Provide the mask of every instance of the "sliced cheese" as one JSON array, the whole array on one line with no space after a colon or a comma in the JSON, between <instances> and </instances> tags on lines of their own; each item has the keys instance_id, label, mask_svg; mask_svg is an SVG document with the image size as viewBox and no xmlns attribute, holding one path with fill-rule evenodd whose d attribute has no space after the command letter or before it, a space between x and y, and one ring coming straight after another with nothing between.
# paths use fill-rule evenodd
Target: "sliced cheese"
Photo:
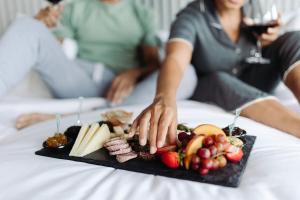
<instances>
[{"instance_id":1,"label":"sliced cheese","mask_svg":"<svg viewBox=\"0 0 300 200\"><path fill-rule=\"evenodd\" d=\"M104 143L110 139L110 134L109 127L105 124L104 123L94 135L91 139L88 144L85 148L80 154L79 156L82 157L100 149L103 147Z\"/></svg>"},{"instance_id":2,"label":"sliced cheese","mask_svg":"<svg viewBox=\"0 0 300 200\"><path fill-rule=\"evenodd\" d=\"M78 148L75 153L76 155L74 156L79 156L84 150L93 137L95 133L96 133L99 128L100 127L98 123L93 123L91 126L91 127L83 139L83 140Z\"/></svg>"},{"instance_id":3,"label":"sliced cheese","mask_svg":"<svg viewBox=\"0 0 300 200\"><path fill-rule=\"evenodd\" d=\"M113 129L116 134L123 135L125 133L123 128L120 126L114 126Z\"/></svg>"},{"instance_id":4,"label":"sliced cheese","mask_svg":"<svg viewBox=\"0 0 300 200\"><path fill-rule=\"evenodd\" d=\"M82 141L86 134L89 128L89 125L88 124L84 124L81 128L79 133L74 144L72 149L69 155L71 156L75 156L76 155L75 153L82 142Z\"/></svg>"}]
</instances>

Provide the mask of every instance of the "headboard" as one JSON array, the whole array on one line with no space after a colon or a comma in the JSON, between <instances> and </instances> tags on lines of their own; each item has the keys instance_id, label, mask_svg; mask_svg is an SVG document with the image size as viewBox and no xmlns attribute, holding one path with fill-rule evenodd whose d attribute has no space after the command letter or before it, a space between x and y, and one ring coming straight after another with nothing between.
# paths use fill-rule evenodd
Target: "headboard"
<instances>
[{"instance_id":1,"label":"headboard","mask_svg":"<svg viewBox=\"0 0 300 200\"><path fill-rule=\"evenodd\" d=\"M8 25L15 17L19 13L32 15L37 12L38 9L45 5L46 5L45 0L0 0L0 35L5 29ZM171 22L174 18L176 13L189 2L193 0L139 0L146 4L154 9L159 27L163 30L168 30ZM300 7L300 0L276 0L278 5L282 11L289 11ZM269 0L260 0L267 4Z\"/></svg>"}]
</instances>

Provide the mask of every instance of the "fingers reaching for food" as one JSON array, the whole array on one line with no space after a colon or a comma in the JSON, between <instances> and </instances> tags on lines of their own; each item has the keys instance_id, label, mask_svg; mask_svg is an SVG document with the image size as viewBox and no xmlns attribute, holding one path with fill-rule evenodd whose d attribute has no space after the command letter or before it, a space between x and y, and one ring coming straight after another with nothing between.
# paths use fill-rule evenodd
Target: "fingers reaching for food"
<instances>
[{"instance_id":1,"label":"fingers reaching for food","mask_svg":"<svg viewBox=\"0 0 300 200\"><path fill-rule=\"evenodd\" d=\"M139 134L140 145L145 145L148 139L150 143L150 153L154 154L157 150L157 148L164 146L166 142L173 144L176 140L177 113L176 102L169 102L162 99L156 99L153 104L144 110L136 119L133 123L132 127L131 132Z\"/></svg>"}]
</instances>

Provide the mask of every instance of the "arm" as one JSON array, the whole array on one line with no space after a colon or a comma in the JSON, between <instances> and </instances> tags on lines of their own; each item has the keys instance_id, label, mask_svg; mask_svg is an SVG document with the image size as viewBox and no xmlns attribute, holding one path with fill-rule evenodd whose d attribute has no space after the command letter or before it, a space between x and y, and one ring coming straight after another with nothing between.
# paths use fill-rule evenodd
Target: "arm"
<instances>
[{"instance_id":1,"label":"arm","mask_svg":"<svg viewBox=\"0 0 300 200\"><path fill-rule=\"evenodd\" d=\"M149 136L150 139L150 153L155 153L158 148L164 146L167 137L169 143L174 143L176 139L177 121L176 94L185 70L190 62L192 55L192 47L184 42L174 42L169 43L167 47L167 56L160 71L157 89L156 96L152 104L141 113L134 122L131 131L133 133L139 132L140 145L145 145ZM148 127L150 128L148 132Z\"/></svg>"},{"instance_id":2,"label":"arm","mask_svg":"<svg viewBox=\"0 0 300 200\"><path fill-rule=\"evenodd\" d=\"M45 8L40 10L34 17L37 21L38 20L43 23L50 29L57 27L58 22L62 12L63 12L63 7L60 6L58 7L49 6ZM62 44L64 39L63 37L58 37L57 40L58 40L60 44Z\"/></svg>"},{"instance_id":3,"label":"arm","mask_svg":"<svg viewBox=\"0 0 300 200\"><path fill-rule=\"evenodd\" d=\"M184 73L191 60L192 54L192 48L188 45L186 43L180 42L172 42L168 44L167 49L167 56L160 71L160 74L158 80L158 85L157 89L156 98L162 97L163 96L170 97L174 99L176 99L176 93ZM169 75L172 74L172 76Z\"/></svg>"},{"instance_id":4,"label":"arm","mask_svg":"<svg viewBox=\"0 0 300 200\"><path fill-rule=\"evenodd\" d=\"M259 35L258 38L261 42L262 43L262 47L264 47L268 46L273 43L273 42L279 38L280 34L281 27L282 25L282 21L280 16L277 21L277 26L270 28L268 28L267 32L262 34L263 35Z\"/></svg>"},{"instance_id":5,"label":"arm","mask_svg":"<svg viewBox=\"0 0 300 200\"><path fill-rule=\"evenodd\" d=\"M42 9L33 17L36 19L40 21L45 24L48 28L52 28L56 27L60 17L60 15L62 11L62 7L60 7L56 8L52 6L48 6L48 7Z\"/></svg>"}]
</instances>

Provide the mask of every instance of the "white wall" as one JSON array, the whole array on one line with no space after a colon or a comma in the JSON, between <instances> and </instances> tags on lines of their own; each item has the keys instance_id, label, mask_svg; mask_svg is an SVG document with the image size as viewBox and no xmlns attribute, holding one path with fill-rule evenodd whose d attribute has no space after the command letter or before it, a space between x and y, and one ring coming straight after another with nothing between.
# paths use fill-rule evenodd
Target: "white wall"
<instances>
[{"instance_id":1,"label":"white wall","mask_svg":"<svg viewBox=\"0 0 300 200\"><path fill-rule=\"evenodd\" d=\"M27 14L32 15L37 12L37 10L45 4L45 0L0 0L0 35L8 25L15 17L19 13L23 13ZM165 30L169 29L169 25L174 18L179 9L185 6L189 2L193 0L139 0L144 3L154 8L160 28ZM282 11L290 11L294 9L300 9L300 0L276 0L277 3ZM267 4L271 0L260 0Z\"/></svg>"}]
</instances>

